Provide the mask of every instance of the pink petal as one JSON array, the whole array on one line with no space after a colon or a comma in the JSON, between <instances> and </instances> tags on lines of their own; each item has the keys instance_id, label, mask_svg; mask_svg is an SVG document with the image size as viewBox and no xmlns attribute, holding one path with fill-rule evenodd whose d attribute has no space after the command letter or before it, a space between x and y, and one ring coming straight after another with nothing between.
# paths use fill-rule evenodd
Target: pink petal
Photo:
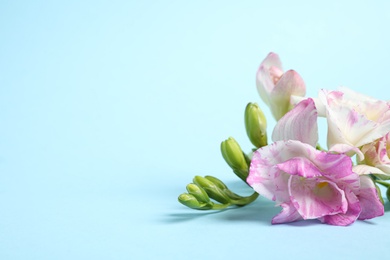
<instances>
[{"instance_id":1,"label":"pink petal","mask_svg":"<svg viewBox=\"0 0 390 260\"><path fill-rule=\"evenodd\" d=\"M305 84L302 78L297 72L293 70L289 70L283 74L272 90L270 94L270 98L273 102L269 104L274 117L278 120L285 114L290 110L291 104L291 95L298 96L305 96L306 92Z\"/></svg>"},{"instance_id":2,"label":"pink petal","mask_svg":"<svg viewBox=\"0 0 390 260\"><path fill-rule=\"evenodd\" d=\"M289 184L290 196L292 203L299 213L304 219L316 219L324 216L347 212L348 204L343 191L334 183L315 178L303 179L297 176L291 176Z\"/></svg>"},{"instance_id":3,"label":"pink petal","mask_svg":"<svg viewBox=\"0 0 390 260\"><path fill-rule=\"evenodd\" d=\"M316 165L306 158L302 157L295 157L277 165L278 169L287 173L291 175L296 175L302 177L310 178L322 176L322 174L320 170L316 167Z\"/></svg>"},{"instance_id":4,"label":"pink petal","mask_svg":"<svg viewBox=\"0 0 390 260\"><path fill-rule=\"evenodd\" d=\"M316 160L316 154L321 153L311 146L298 141L291 140L289 141L279 141L259 149L254 153L252 158L247 183L254 188L255 191L267 198L275 201L279 204L290 200L287 186L290 175L284 171L279 169L276 165L280 164L283 169L283 163L295 157L299 157Z\"/></svg>"},{"instance_id":5,"label":"pink petal","mask_svg":"<svg viewBox=\"0 0 390 260\"><path fill-rule=\"evenodd\" d=\"M296 107L294 108L286 114L279 120L274 129L272 136L273 141L290 140L297 140L315 147L318 141L317 112L313 100L309 98L298 103Z\"/></svg>"},{"instance_id":6,"label":"pink petal","mask_svg":"<svg viewBox=\"0 0 390 260\"><path fill-rule=\"evenodd\" d=\"M270 104L269 95L273 89L276 81L282 76L283 72L282 65L278 55L271 52L262 62L260 65L256 75L256 83L259 94L263 101L268 105Z\"/></svg>"},{"instance_id":7,"label":"pink petal","mask_svg":"<svg viewBox=\"0 0 390 260\"><path fill-rule=\"evenodd\" d=\"M282 64L278 55L279 54L273 53L275 52L270 52L267 56L262 62L260 66L261 67L265 67L263 68L268 69L272 67L275 67L282 71L283 71Z\"/></svg>"},{"instance_id":8,"label":"pink petal","mask_svg":"<svg viewBox=\"0 0 390 260\"><path fill-rule=\"evenodd\" d=\"M275 201L279 204L289 200L289 198L287 186L289 175L280 171L280 170L273 165L280 161L284 160L279 156L277 156L284 146L284 143L280 142L269 145L259 149L254 153L252 158L250 168L249 175L247 179L247 183L257 192L261 195L271 200Z\"/></svg>"},{"instance_id":9,"label":"pink petal","mask_svg":"<svg viewBox=\"0 0 390 260\"><path fill-rule=\"evenodd\" d=\"M377 173L388 176L390 173L390 161L387 150L387 146L390 145L389 139L390 135L389 133L382 138L381 138L375 142L364 145L361 150L364 154L364 160L360 160L361 163L372 166L378 168L372 173Z\"/></svg>"},{"instance_id":10,"label":"pink petal","mask_svg":"<svg viewBox=\"0 0 390 260\"><path fill-rule=\"evenodd\" d=\"M346 198L348 202L348 209L346 213L342 213L334 215L325 216L319 220L323 222L328 224L342 226L346 226L351 224L356 221L361 211L361 207L359 201L357 197L352 190L351 190L346 189L345 192Z\"/></svg>"},{"instance_id":11,"label":"pink petal","mask_svg":"<svg viewBox=\"0 0 390 260\"><path fill-rule=\"evenodd\" d=\"M272 224L278 224L292 222L303 219L295 208L291 203L283 203L281 204L282 208L282 211L272 219Z\"/></svg>"},{"instance_id":12,"label":"pink petal","mask_svg":"<svg viewBox=\"0 0 390 260\"><path fill-rule=\"evenodd\" d=\"M322 174L339 185L341 188L348 187L357 191L359 188L359 178L357 174L352 171L352 161L348 156L340 154L331 154L317 150L313 147L299 141L292 140L288 141L278 141L270 145L258 149L253 155L247 181L250 186L261 195L278 203L282 203L289 201L288 186L288 180L290 175L309 176L315 177Z\"/></svg>"},{"instance_id":13,"label":"pink petal","mask_svg":"<svg viewBox=\"0 0 390 260\"><path fill-rule=\"evenodd\" d=\"M326 108L325 106L319 98L311 98L314 102L316 109L317 109L318 117L326 117ZM300 102L308 98L303 96L298 96L292 95L290 101L291 105L294 106L298 104Z\"/></svg>"},{"instance_id":14,"label":"pink petal","mask_svg":"<svg viewBox=\"0 0 390 260\"><path fill-rule=\"evenodd\" d=\"M313 160L326 178L336 183L337 183L338 187L342 189L348 188L352 190L357 192L360 186L359 181L359 177L356 173L352 171L352 162L351 158L343 154L334 154L323 152L317 154L315 161Z\"/></svg>"},{"instance_id":15,"label":"pink petal","mask_svg":"<svg viewBox=\"0 0 390 260\"><path fill-rule=\"evenodd\" d=\"M370 177L366 176L360 176L360 181L361 187L360 192L358 196L362 210L359 217L360 220L370 219L376 217L384 215L384 206L381 202L378 195L377 190L373 182Z\"/></svg>"}]
</instances>

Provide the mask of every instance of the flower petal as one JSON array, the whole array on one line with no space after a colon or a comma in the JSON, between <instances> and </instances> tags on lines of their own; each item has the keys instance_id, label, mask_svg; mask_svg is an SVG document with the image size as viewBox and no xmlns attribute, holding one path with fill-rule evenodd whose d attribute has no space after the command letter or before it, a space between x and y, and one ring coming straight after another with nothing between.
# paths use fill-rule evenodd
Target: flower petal
<instances>
[{"instance_id":1,"label":"flower petal","mask_svg":"<svg viewBox=\"0 0 390 260\"><path fill-rule=\"evenodd\" d=\"M283 74L274 87L270 93L270 99L273 101L269 104L271 109L272 113L276 120L278 120L289 111L292 105L291 100L291 95L298 96L305 96L306 92L306 87L304 82L301 76L297 72L293 70L289 70Z\"/></svg>"},{"instance_id":2,"label":"flower petal","mask_svg":"<svg viewBox=\"0 0 390 260\"><path fill-rule=\"evenodd\" d=\"M382 175L382 177L390 178L390 161L388 151L388 146L390 146L390 132L383 137L372 143L367 144L362 147L361 150L364 155L364 160L360 160L360 163L363 164L375 167L377 170L372 173L378 173Z\"/></svg>"},{"instance_id":3,"label":"flower petal","mask_svg":"<svg viewBox=\"0 0 390 260\"><path fill-rule=\"evenodd\" d=\"M283 161L283 155L280 154L280 152L284 147L284 142L279 142L261 148L254 152L251 162L247 183L257 192L261 195L271 200L275 201L279 204L288 201L289 197L287 188L287 184L289 176L288 174L284 173L274 166L276 164L280 161Z\"/></svg>"},{"instance_id":4,"label":"flower petal","mask_svg":"<svg viewBox=\"0 0 390 260\"><path fill-rule=\"evenodd\" d=\"M295 108L294 108L286 114L279 120L274 129L272 136L272 141L291 140L297 140L315 147L318 141L318 136L317 113L316 108L313 100L309 98L298 103Z\"/></svg>"},{"instance_id":5,"label":"flower petal","mask_svg":"<svg viewBox=\"0 0 390 260\"><path fill-rule=\"evenodd\" d=\"M292 204L293 203L283 203L281 204L282 208L282 211L272 219L272 224L278 224L292 222L303 219L301 216Z\"/></svg>"},{"instance_id":6,"label":"flower petal","mask_svg":"<svg viewBox=\"0 0 390 260\"><path fill-rule=\"evenodd\" d=\"M353 166L353 171L359 175L377 174L386 174L386 173L379 169L375 167L370 166L361 164L362 165L359 165Z\"/></svg>"},{"instance_id":7,"label":"flower petal","mask_svg":"<svg viewBox=\"0 0 390 260\"><path fill-rule=\"evenodd\" d=\"M296 175L302 177L310 178L322 176L322 175L321 171L317 168L317 166L308 159L303 157L295 157L284 162L276 165L280 170L285 172L291 175Z\"/></svg>"},{"instance_id":8,"label":"flower petal","mask_svg":"<svg viewBox=\"0 0 390 260\"><path fill-rule=\"evenodd\" d=\"M334 215L325 216L322 218L320 218L321 221L328 224L342 226L346 226L351 224L356 221L356 220L360 214L361 210L361 207L359 201L357 197L352 190L347 189L346 191L345 189L345 195L348 202L348 209L346 213L342 213Z\"/></svg>"},{"instance_id":9,"label":"flower petal","mask_svg":"<svg viewBox=\"0 0 390 260\"><path fill-rule=\"evenodd\" d=\"M260 65L256 75L256 85L261 98L268 105L270 104L269 95L274 87L276 81L282 76L283 72L282 65L278 55L271 52L262 62Z\"/></svg>"},{"instance_id":10,"label":"flower petal","mask_svg":"<svg viewBox=\"0 0 390 260\"><path fill-rule=\"evenodd\" d=\"M291 176L289 183L290 198L294 206L302 217L305 219L316 219L324 216L347 212L348 204L343 191L337 187L335 183L315 178L304 179L297 176Z\"/></svg>"},{"instance_id":11,"label":"flower petal","mask_svg":"<svg viewBox=\"0 0 390 260\"><path fill-rule=\"evenodd\" d=\"M359 178L357 174L352 171L352 161L348 156L340 154L332 154L316 150L314 147L299 141L291 140L287 141L278 141L270 145L258 149L253 155L247 181L250 186L261 195L278 203L283 203L289 200L289 195L287 190L288 180L290 175L294 175L315 177L322 174L342 187L349 187L354 190L359 189Z\"/></svg>"},{"instance_id":12,"label":"flower petal","mask_svg":"<svg viewBox=\"0 0 390 260\"><path fill-rule=\"evenodd\" d=\"M377 122L382 122L390 120L390 105L387 101L377 100L373 98L354 91L348 88L344 87L340 87L340 92L344 93L344 97L348 100L348 105L354 108L357 112L366 116L369 120Z\"/></svg>"},{"instance_id":13,"label":"flower petal","mask_svg":"<svg viewBox=\"0 0 390 260\"><path fill-rule=\"evenodd\" d=\"M329 151L332 152L336 152L341 154L345 154L351 157L356 153L360 161L364 159L364 155L361 150L353 146L346 144L338 143L340 144L336 144L329 148Z\"/></svg>"},{"instance_id":14,"label":"flower petal","mask_svg":"<svg viewBox=\"0 0 390 260\"><path fill-rule=\"evenodd\" d=\"M325 106L319 98L314 98L316 97L312 98L311 98L314 102L316 109L317 109L318 117L326 117L326 108ZM290 101L291 105L294 106L296 105L300 102L308 98L303 96L298 96L292 95Z\"/></svg>"},{"instance_id":15,"label":"flower petal","mask_svg":"<svg viewBox=\"0 0 390 260\"><path fill-rule=\"evenodd\" d=\"M251 162L247 183L255 189L259 194L280 204L289 201L289 197L287 185L288 181L290 175L284 171L279 169L276 165L281 164L295 157L301 157L311 159L315 159L317 154L322 152L316 150L311 146L295 140L288 141L279 141L267 146L261 148L254 152Z\"/></svg>"},{"instance_id":16,"label":"flower petal","mask_svg":"<svg viewBox=\"0 0 390 260\"><path fill-rule=\"evenodd\" d=\"M359 177L360 179L361 188L358 196L362 210L358 219L362 220L369 219L380 216L384 215L384 206L381 202L378 195L377 190L371 178L367 176L363 175Z\"/></svg>"},{"instance_id":17,"label":"flower petal","mask_svg":"<svg viewBox=\"0 0 390 260\"><path fill-rule=\"evenodd\" d=\"M388 133L390 130L390 107L385 101L374 101L370 98L347 89L343 89L343 91L347 91L346 94L340 91L328 91L324 90L320 91L320 99L325 104L327 112L328 132L328 148L340 143L350 145L355 147L359 147L365 144L372 142ZM376 110L382 111L383 116L380 116ZM355 103L361 99L365 102Z\"/></svg>"},{"instance_id":18,"label":"flower petal","mask_svg":"<svg viewBox=\"0 0 390 260\"><path fill-rule=\"evenodd\" d=\"M315 161L317 166L321 171L324 177L336 183L340 189L344 190L347 188L354 192L358 191L360 186L358 174L352 171L352 162L351 158L343 154L334 154L322 152L318 154Z\"/></svg>"}]
</instances>

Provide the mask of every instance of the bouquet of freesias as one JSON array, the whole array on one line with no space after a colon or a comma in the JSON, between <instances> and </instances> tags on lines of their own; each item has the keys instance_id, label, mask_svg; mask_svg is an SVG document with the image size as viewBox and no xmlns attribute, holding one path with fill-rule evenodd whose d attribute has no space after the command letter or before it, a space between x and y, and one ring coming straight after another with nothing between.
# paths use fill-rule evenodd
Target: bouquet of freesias
<instances>
[{"instance_id":1,"label":"bouquet of freesias","mask_svg":"<svg viewBox=\"0 0 390 260\"><path fill-rule=\"evenodd\" d=\"M261 99L270 109L277 122L271 136L272 142L268 142L265 116L256 103L249 103L245 110L245 124L247 135L255 148L249 153L244 153L236 141L230 138L221 143L221 151L224 159L238 177L254 189L254 193L249 196L241 196L233 192L220 180L212 176L195 176L192 183L187 185L187 193L181 194L178 199L182 204L193 209L204 210L218 210L233 206L244 206L254 201L259 195L274 201L276 205L282 207L281 212L272 219L273 224L309 219L316 219L327 224L345 226L357 220L370 219L384 214L384 204L378 184L388 188L386 194L390 198L390 184L386 180L390 179L390 103L372 98L345 88L337 90L320 90L318 96L314 98L305 97L306 90L305 83L297 72L293 70L283 71L280 59L276 53L270 53L262 62L257 72L256 83ZM318 144L317 117L325 117L327 121L327 151Z\"/></svg>"}]
</instances>

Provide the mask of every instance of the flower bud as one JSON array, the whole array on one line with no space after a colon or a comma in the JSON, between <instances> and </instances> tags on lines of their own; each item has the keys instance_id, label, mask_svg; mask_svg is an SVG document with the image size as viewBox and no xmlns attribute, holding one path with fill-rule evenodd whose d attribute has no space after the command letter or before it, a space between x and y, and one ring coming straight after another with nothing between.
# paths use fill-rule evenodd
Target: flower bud
<instances>
[{"instance_id":1,"label":"flower bud","mask_svg":"<svg viewBox=\"0 0 390 260\"><path fill-rule=\"evenodd\" d=\"M248 103L245 110L245 125L247 134L252 144L257 148L259 148L267 145L267 134L266 130L267 126L266 119L262 111L256 103Z\"/></svg>"},{"instance_id":2,"label":"flower bud","mask_svg":"<svg viewBox=\"0 0 390 260\"><path fill-rule=\"evenodd\" d=\"M230 199L229 198L222 190L218 188L219 187L209 180L203 177L199 176L195 176L193 182L194 180L194 183L201 187L205 190L209 197L221 203L225 204L230 203Z\"/></svg>"},{"instance_id":3,"label":"flower bud","mask_svg":"<svg viewBox=\"0 0 390 260\"><path fill-rule=\"evenodd\" d=\"M190 208L197 209L198 209L202 206L200 204L195 197L191 194L183 193L178 197L178 201L184 205Z\"/></svg>"},{"instance_id":4,"label":"flower bud","mask_svg":"<svg viewBox=\"0 0 390 260\"><path fill-rule=\"evenodd\" d=\"M234 200L238 200L244 198L241 196L236 194L230 190L228 188L222 181L215 177L211 176L205 176L206 179L212 182L221 190L231 199Z\"/></svg>"},{"instance_id":5,"label":"flower bud","mask_svg":"<svg viewBox=\"0 0 390 260\"><path fill-rule=\"evenodd\" d=\"M386 196L389 201L390 201L390 187L388 187L386 192Z\"/></svg>"},{"instance_id":6,"label":"flower bud","mask_svg":"<svg viewBox=\"0 0 390 260\"><path fill-rule=\"evenodd\" d=\"M215 184L219 189L224 190L228 189L227 187L222 181L215 177L211 176L205 176L205 178Z\"/></svg>"},{"instance_id":7,"label":"flower bud","mask_svg":"<svg viewBox=\"0 0 390 260\"><path fill-rule=\"evenodd\" d=\"M241 148L234 138L230 137L229 138L221 143L221 152L223 157L229 166L234 170L241 170L248 171L248 165L245 159L243 152Z\"/></svg>"},{"instance_id":8,"label":"flower bud","mask_svg":"<svg viewBox=\"0 0 390 260\"><path fill-rule=\"evenodd\" d=\"M189 184L188 184L186 188L187 188L188 193L194 196L197 200L197 201L201 202L206 203L210 202L210 198L209 197L203 188L200 187L195 184L191 184L193 183Z\"/></svg>"}]
</instances>

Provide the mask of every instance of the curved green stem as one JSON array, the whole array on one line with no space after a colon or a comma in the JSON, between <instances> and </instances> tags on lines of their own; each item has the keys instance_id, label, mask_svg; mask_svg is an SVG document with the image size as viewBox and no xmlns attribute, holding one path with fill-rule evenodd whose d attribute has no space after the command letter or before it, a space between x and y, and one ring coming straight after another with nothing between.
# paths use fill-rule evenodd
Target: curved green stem
<instances>
[{"instance_id":1,"label":"curved green stem","mask_svg":"<svg viewBox=\"0 0 390 260\"><path fill-rule=\"evenodd\" d=\"M241 199L237 200L232 200L232 203L238 206L244 206L251 203L257 199L259 195L257 192L254 192L253 194L247 197L242 197Z\"/></svg>"},{"instance_id":2,"label":"curved green stem","mask_svg":"<svg viewBox=\"0 0 390 260\"><path fill-rule=\"evenodd\" d=\"M390 183L383 181L379 180L375 180L376 183L380 184L385 187L388 188L390 187Z\"/></svg>"},{"instance_id":3,"label":"curved green stem","mask_svg":"<svg viewBox=\"0 0 390 260\"><path fill-rule=\"evenodd\" d=\"M230 206L231 205L230 203L222 204L218 204L214 203L211 209L214 210L221 210L226 208Z\"/></svg>"}]
</instances>

